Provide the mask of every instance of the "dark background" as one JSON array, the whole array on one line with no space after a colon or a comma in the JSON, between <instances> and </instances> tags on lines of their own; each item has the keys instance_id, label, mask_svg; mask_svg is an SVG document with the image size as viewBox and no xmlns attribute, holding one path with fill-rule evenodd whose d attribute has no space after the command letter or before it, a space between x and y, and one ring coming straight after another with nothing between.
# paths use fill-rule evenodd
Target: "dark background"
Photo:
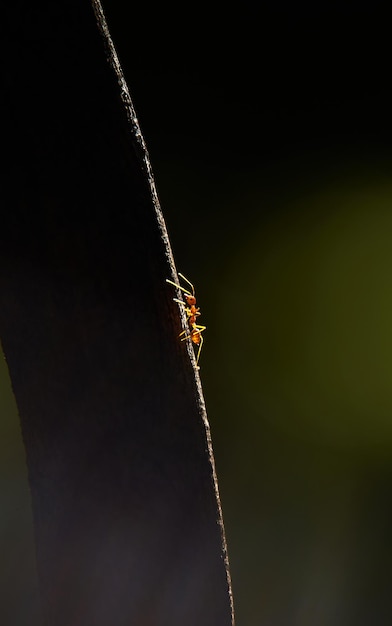
<instances>
[{"instance_id":1,"label":"dark background","mask_svg":"<svg viewBox=\"0 0 392 626\"><path fill-rule=\"evenodd\" d=\"M392 208L389 40L386 18L377 9L341 3L314 6L270 3L223 6L201 5L137 9L125 0L106 0L104 7L149 151L178 269L194 282L207 329L201 361L201 373L212 431L231 561L238 625L259 626L387 625L391 623L392 479ZM26 523L10 551L12 563L19 548L18 592L32 567L28 549L20 550L30 525L26 504ZM4 475L23 483L23 469L8 455ZM21 521L22 511L8 500L4 507ZM16 432L3 447L10 451ZM11 513L4 532L12 526Z\"/></svg>"}]
</instances>

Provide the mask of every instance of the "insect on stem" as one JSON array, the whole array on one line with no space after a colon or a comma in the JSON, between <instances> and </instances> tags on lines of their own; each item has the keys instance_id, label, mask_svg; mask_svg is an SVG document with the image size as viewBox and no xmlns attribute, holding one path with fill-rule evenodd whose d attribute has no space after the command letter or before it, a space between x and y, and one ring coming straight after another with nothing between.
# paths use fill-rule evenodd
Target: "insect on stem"
<instances>
[{"instance_id":1,"label":"insect on stem","mask_svg":"<svg viewBox=\"0 0 392 626\"><path fill-rule=\"evenodd\" d=\"M174 301L183 307L187 317L188 329L187 331L182 331L178 337L182 337L181 341L188 339L190 339L196 348L196 364L199 370L198 364L203 343L202 333L207 327L199 325L196 322L197 317L201 315L199 307L196 306L195 290L193 285L185 276L178 272L178 276L190 286L190 290L166 278L166 282L181 290L184 294L184 301L177 298L173 298Z\"/></svg>"}]
</instances>

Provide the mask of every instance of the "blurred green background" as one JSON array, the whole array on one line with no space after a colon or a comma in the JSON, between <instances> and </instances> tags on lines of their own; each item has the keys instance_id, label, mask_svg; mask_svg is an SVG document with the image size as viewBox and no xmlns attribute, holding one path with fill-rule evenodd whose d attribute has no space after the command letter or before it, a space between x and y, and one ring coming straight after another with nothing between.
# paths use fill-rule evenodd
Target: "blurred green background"
<instances>
[{"instance_id":1,"label":"blurred green background","mask_svg":"<svg viewBox=\"0 0 392 626\"><path fill-rule=\"evenodd\" d=\"M359 163L354 156L340 164L336 153L334 176L323 160L291 162L286 172L281 166L264 181L262 173L242 180L234 198L221 196L218 206L221 215L234 215L238 209L240 218L207 235L209 220L201 232L197 260L183 250L185 268L191 265L206 328L201 373L210 418L228 539L238 623L254 626L271 625L314 626L367 624L388 625L391 619L392 473L392 183L389 173L390 162Z\"/></svg>"},{"instance_id":2,"label":"blurred green background","mask_svg":"<svg viewBox=\"0 0 392 626\"><path fill-rule=\"evenodd\" d=\"M237 623L246 626L386 626L392 623L392 243L392 151L388 40L381 15L370 7L361 10L348 3L312 6L264 3L256 8L246 2L213 15L211 8L195 7L192 15L161 7L159 16L122 0L103 3L150 153L178 269L194 282L206 329L201 364L201 374L211 425L231 562ZM9 438L1 436L6 487L2 493L6 534L17 518L27 525L13 548L26 555L26 573L31 569L26 488L23 484L23 452L17 442L18 465L8 458ZM5 403L1 416L10 415L13 442L19 439L15 410ZM19 497L8 495L17 480ZM12 401L7 385L2 395Z\"/></svg>"}]
</instances>

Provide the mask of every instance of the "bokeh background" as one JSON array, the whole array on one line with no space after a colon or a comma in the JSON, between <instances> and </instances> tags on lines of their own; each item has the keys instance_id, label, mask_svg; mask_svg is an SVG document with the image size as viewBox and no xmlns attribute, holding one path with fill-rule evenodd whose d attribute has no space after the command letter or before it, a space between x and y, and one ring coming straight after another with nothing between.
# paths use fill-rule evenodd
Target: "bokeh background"
<instances>
[{"instance_id":1,"label":"bokeh background","mask_svg":"<svg viewBox=\"0 0 392 626\"><path fill-rule=\"evenodd\" d=\"M228 6L200 5L137 9L129 0L106 0L104 6L150 153L178 269L194 282L207 329L201 361L201 373L211 425L231 562L237 623L246 626L386 626L392 623L392 151L390 79L387 24L375 4L361 7L347 2L308 4L244 2ZM12 520L26 525L20 531L27 573L31 567L29 507L15 410L3 403L0 414L9 416L13 437L1 436L0 449L8 482L2 494L2 534L7 533ZM10 499L11 474L21 489L16 505ZM13 403L5 381L0 394ZM14 448L18 465L6 455Z\"/></svg>"}]
</instances>

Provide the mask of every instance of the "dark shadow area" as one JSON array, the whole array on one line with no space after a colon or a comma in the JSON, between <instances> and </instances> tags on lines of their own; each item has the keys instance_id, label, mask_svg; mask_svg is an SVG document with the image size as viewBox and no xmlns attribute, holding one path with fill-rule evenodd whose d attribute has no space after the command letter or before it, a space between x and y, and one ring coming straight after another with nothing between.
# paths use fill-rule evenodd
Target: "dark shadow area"
<instances>
[{"instance_id":1,"label":"dark shadow area","mask_svg":"<svg viewBox=\"0 0 392 626\"><path fill-rule=\"evenodd\" d=\"M140 143L128 121L114 70L109 64L90 2L71 1L61 5L53 2L22 3L6 9L3 39L7 53L2 60L2 150L5 162L0 238L0 333L21 422L32 498L40 592L45 626L128 624L143 626L231 625L231 613L220 526L220 513L215 491L203 402L185 344L179 343L180 319L165 279L173 274L169 249L158 223L157 208L140 154Z\"/></svg>"}]
</instances>

